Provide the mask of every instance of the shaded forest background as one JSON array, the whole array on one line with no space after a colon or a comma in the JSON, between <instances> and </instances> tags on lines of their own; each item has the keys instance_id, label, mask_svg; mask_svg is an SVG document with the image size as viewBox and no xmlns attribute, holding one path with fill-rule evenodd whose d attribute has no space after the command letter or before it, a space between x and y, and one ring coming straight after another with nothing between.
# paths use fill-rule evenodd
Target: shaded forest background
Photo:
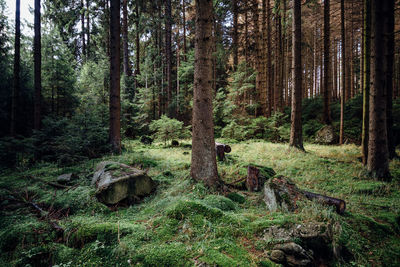
<instances>
[{"instance_id":1,"label":"shaded forest background","mask_svg":"<svg viewBox=\"0 0 400 267\"><path fill-rule=\"evenodd\" d=\"M38 160L55 161L66 166L85 158L93 158L109 151L110 47L110 2L102 0L67 0L41 1L41 96L35 102L33 36L21 33L20 66L17 78L15 73L16 21L5 16L6 2L0 0L0 58L0 115L1 156L3 165L28 165ZM292 49L292 26L291 1L214 0L212 52L215 136L238 140L263 139L275 142L288 142L290 134L290 107L293 84L291 73ZM193 92L195 15L194 2L186 0L172 1L125 1L121 1L121 133L127 138L151 137L162 138L157 130L169 128L166 139L190 137ZM315 133L328 123L324 106L330 106L329 115L336 132L340 136L340 99L345 100L342 142L361 144L364 78L364 1L344 1L345 43L342 43L340 1L330 1L329 53L324 52L324 6L322 1L302 1L303 136L306 141L315 142ZM395 1L395 29L393 87L393 122L394 146L400 143L400 105L398 99L400 92L400 48L399 1ZM330 67L327 88L328 96L324 94L324 55L329 57ZM41 107L40 124L34 125L35 103ZM178 121L169 120L165 115Z\"/></svg>"}]
</instances>

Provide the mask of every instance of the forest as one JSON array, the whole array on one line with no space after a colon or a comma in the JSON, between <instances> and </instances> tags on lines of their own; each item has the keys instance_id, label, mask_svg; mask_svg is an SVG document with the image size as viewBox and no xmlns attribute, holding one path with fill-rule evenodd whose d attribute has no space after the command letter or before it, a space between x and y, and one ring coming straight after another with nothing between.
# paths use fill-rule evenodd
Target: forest
<instances>
[{"instance_id":1,"label":"forest","mask_svg":"<svg viewBox=\"0 0 400 267\"><path fill-rule=\"evenodd\" d=\"M0 266L198 266L400 266L400 0L33 0L0 0L0 150Z\"/></svg>"}]
</instances>

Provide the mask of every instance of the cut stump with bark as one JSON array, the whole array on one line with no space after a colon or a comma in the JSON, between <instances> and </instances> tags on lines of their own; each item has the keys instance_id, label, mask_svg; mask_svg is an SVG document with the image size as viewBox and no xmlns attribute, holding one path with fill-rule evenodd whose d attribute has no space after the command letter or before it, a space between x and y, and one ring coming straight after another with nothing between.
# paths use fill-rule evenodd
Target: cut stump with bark
<instances>
[{"instance_id":1,"label":"cut stump with bark","mask_svg":"<svg viewBox=\"0 0 400 267\"><path fill-rule=\"evenodd\" d=\"M219 161L223 161L225 158L225 153L230 153L231 151L231 147L228 145L216 142L215 143L216 154Z\"/></svg>"}]
</instances>

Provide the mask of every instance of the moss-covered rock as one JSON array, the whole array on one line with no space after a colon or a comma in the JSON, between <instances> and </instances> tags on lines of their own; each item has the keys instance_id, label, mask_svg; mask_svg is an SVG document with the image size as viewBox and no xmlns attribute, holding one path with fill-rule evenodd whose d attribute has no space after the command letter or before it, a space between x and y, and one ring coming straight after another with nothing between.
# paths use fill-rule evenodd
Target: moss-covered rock
<instances>
[{"instance_id":1,"label":"moss-covered rock","mask_svg":"<svg viewBox=\"0 0 400 267\"><path fill-rule=\"evenodd\" d=\"M124 200L130 202L138 200L148 195L154 191L156 187L156 183L147 175L145 171L140 170L121 163L113 162L102 162L97 165L92 181L92 184L96 185L96 196L99 201L105 204L112 205Z\"/></svg>"}]
</instances>

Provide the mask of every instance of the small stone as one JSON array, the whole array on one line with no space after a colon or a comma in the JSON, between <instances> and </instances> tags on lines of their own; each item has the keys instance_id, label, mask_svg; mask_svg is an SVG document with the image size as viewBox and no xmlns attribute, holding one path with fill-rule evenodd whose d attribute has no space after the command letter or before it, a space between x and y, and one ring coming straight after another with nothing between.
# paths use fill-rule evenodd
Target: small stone
<instances>
[{"instance_id":1,"label":"small stone","mask_svg":"<svg viewBox=\"0 0 400 267\"><path fill-rule=\"evenodd\" d=\"M57 182L61 184L67 184L71 182L73 180L79 177L77 176L79 175L77 175L73 173L67 173L69 174L64 174L57 177Z\"/></svg>"}]
</instances>

